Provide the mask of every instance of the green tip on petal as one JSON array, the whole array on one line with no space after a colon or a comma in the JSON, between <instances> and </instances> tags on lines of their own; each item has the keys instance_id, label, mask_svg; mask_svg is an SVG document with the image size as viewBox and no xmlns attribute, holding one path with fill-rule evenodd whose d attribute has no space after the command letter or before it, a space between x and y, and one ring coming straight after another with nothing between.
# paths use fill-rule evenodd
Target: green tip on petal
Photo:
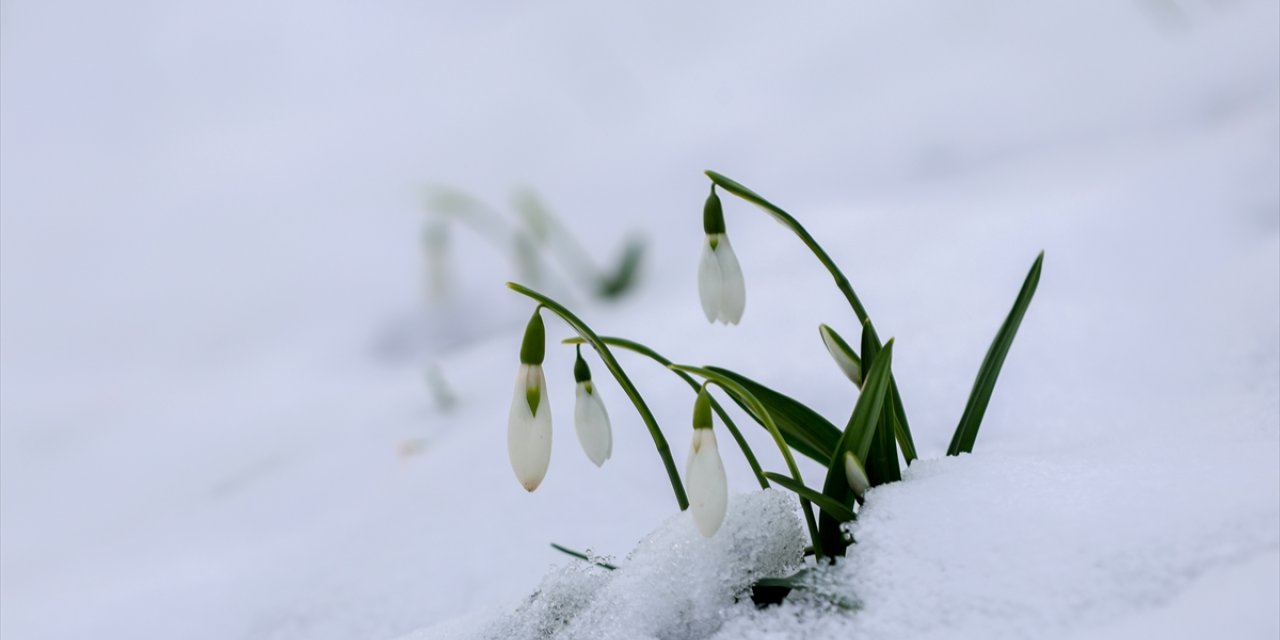
<instances>
[{"instance_id":1,"label":"green tip on petal","mask_svg":"<svg viewBox=\"0 0 1280 640\"><path fill-rule=\"evenodd\" d=\"M527 380L526 389L526 400L530 408L531 415L536 416L541 400L541 390L539 385L534 383L536 380Z\"/></svg>"},{"instance_id":2,"label":"green tip on petal","mask_svg":"<svg viewBox=\"0 0 1280 640\"><path fill-rule=\"evenodd\" d=\"M695 402L693 416L693 427L696 429L712 429L712 419L710 397L704 386L699 392Z\"/></svg>"},{"instance_id":3,"label":"green tip on petal","mask_svg":"<svg viewBox=\"0 0 1280 640\"><path fill-rule=\"evenodd\" d=\"M711 192L704 205L704 230L709 235L725 233L725 227L722 206L719 198L715 191L715 186L713 182Z\"/></svg>"},{"instance_id":4,"label":"green tip on petal","mask_svg":"<svg viewBox=\"0 0 1280 640\"><path fill-rule=\"evenodd\" d=\"M540 315L540 306L534 313L527 325L520 352L520 360L522 364L541 365L545 355L545 327Z\"/></svg>"},{"instance_id":5,"label":"green tip on petal","mask_svg":"<svg viewBox=\"0 0 1280 640\"><path fill-rule=\"evenodd\" d=\"M574 367L574 374L575 382L581 383L591 381L591 376L588 365L581 355L581 345L578 345L576 359Z\"/></svg>"}]
</instances>

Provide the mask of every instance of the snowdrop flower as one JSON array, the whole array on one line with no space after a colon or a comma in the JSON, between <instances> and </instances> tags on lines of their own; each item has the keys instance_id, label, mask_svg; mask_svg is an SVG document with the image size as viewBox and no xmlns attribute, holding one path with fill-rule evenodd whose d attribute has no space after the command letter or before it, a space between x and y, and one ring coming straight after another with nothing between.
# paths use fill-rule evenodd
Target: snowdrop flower
<instances>
[{"instance_id":1,"label":"snowdrop flower","mask_svg":"<svg viewBox=\"0 0 1280 640\"><path fill-rule=\"evenodd\" d=\"M861 388L863 383L862 367L860 359L850 346L835 331L825 324L820 324L820 334L825 346L839 368L855 385Z\"/></svg>"},{"instance_id":2,"label":"snowdrop flower","mask_svg":"<svg viewBox=\"0 0 1280 640\"><path fill-rule=\"evenodd\" d=\"M693 424L693 439L686 465L686 484L691 515L698 530L706 537L712 537L721 526L727 510L727 487L725 473L712 425L710 398L704 387L699 393L694 407Z\"/></svg>"},{"instance_id":3,"label":"snowdrop flower","mask_svg":"<svg viewBox=\"0 0 1280 640\"><path fill-rule=\"evenodd\" d=\"M869 487L869 480L864 468L853 452L846 452L844 458L846 479L851 489L858 500L862 499Z\"/></svg>"},{"instance_id":4,"label":"snowdrop flower","mask_svg":"<svg viewBox=\"0 0 1280 640\"><path fill-rule=\"evenodd\" d=\"M704 229L706 237L699 266L699 292L703 310L709 322L719 321L726 324L737 324L741 319L745 305L745 288L742 270L726 234L721 204L713 184L711 192L704 206Z\"/></svg>"},{"instance_id":5,"label":"snowdrop flower","mask_svg":"<svg viewBox=\"0 0 1280 640\"><path fill-rule=\"evenodd\" d=\"M588 365L581 355L581 348L579 345L574 370L576 384L575 427L579 441L588 458L599 468L611 456L612 444L611 427L607 412L592 382Z\"/></svg>"},{"instance_id":6,"label":"snowdrop flower","mask_svg":"<svg viewBox=\"0 0 1280 640\"><path fill-rule=\"evenodd\" d=\"M537 488L545 476L549 465L552 437L550 408L542 366L545 350L545 330L538 308L527 326L520 353L521 364L517 376L509 419L508 440L508 451L511 464L517 478L530 493Z\"/></svg>"}]
</instances>

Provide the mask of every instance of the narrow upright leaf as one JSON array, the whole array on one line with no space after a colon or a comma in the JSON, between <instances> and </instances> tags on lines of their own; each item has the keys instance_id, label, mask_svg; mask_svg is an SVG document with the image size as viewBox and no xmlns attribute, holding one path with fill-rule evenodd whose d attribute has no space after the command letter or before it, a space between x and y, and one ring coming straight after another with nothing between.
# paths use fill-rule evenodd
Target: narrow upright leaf
<instances>
[{"instance_id":1,"label":"narrow upright leaf","mask_svg":"<svg viewBox=\"0 0 1280 640\"><path fill-rule=\"evenodd\" d=\"M984 415L1004 361L1038 285L1044 254L1042 250L1035 260L1026 278L1011 310L995 337L984 358L962 416L955 431L947 453L954 456L972 451Z\"/></svg>"},{"instance_id":2,"label":"narrow upright leaf","mask_svg":"<svg viewBox=\"0 0 1280 640\"><path fill-rule=\"evenodd\" d=\"M897 451L892 400L893 381L890 379L883 408L876 422L869 451L858 459L863 460L871 487L901 480L901 474ZM874 366L874 362L879 356L881 345L878 335L869 321L864 324L862 335L862 359L865 366Z\"/></svg>"},{"instance_id":3,"label":"narrow upright leaf","mask_svg":"<svg viewBox=\"0 0 1280 640\"><path fill-rule=\"evenodd\" d=\"M828 469L823 488L823 494L840 504L852 508L855 498L845 473L844 452L851 452L861 460L866 460L871 450L873 438L885 403L890 381L893 344L892 338L878 353L867 371L862 392L855 406L851 419L836 448L835 454L827 463ZM821 512L819 518L819 529L823 547L829 556L842 556L847 545L840 529L840 521Z\"/></svg>"}]
</instances>

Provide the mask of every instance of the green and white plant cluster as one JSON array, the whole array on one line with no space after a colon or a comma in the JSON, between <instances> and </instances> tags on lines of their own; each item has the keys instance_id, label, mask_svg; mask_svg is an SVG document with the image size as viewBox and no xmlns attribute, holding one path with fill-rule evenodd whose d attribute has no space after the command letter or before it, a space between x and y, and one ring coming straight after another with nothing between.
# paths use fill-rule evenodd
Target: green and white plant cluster
<instances>
[{"instance_id":1,"label":"green and white plant cluster","mask_svg":"<svg viewBox=\"0 0 1280 640\"><path fill-rule=\"evenodd\" d=\"M761 208L797 236L829 272L861 328L857 349L827 324L819 324L819 335L836 364L852 384L853 410L842 428L796 400L736 372L719 367L676 364L640 342L599 335L569 309L538 291L510 282L508 287L538 303L525 331L508 428L508 453L517 479L530 492L538 487L549 467L552 436L551 411L542 364L545 351L544 309L563 320L577 335L563 342L577 346L575 428L585 454L599 467L612 456L612 426L580 346L589 345L631 401L649 431L670 482L679 510L687 510L701 535L714 537L725 516L728 500L726 479L713 418L717 415L749 465L762 489L778 486L796 494L807 528L814 562L835 561L854 542L848 528L870 488L902 479L902 462L909 465L918 458L902 397L892 373L894 339L883 341L849 281L828 254L794 217L743 185L710 170L711 190L703 209L705 239L697 273L702 309L708 320L734 326L745 311L746 292L743 271L726 233L723 208L717 188ZM613 353L616 348L652 359L684 380L694 390L692 440L683 475L678 472L664 432ZM1038 285L1044 252L1036 258L1009 313L986 353L946 453L955 456L972 450L1002 365ZM785 473L764 470L733 420L708 391L715 385L771 435L786 466ZM752 595L758 603L778 601L802 581L799 575L757 581ZM825 476L813 485L804 479L794 457L798 452L823 466ZM558 549L582 558L587 556L555 545Z\"/></svg>"}]
</instances>

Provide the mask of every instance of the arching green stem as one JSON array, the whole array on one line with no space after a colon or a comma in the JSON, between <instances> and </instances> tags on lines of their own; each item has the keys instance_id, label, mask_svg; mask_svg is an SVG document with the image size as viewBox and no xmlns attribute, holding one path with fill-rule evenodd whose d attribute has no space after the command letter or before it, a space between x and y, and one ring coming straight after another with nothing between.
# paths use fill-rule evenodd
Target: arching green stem
<instances>
[{"instance_id":1,"label":"arching green stem","mask_svg":"<svg viewBox=\"0 0 1280 640\"><path fill-rule=\"evenodd\" d=\"M614 357L606 344L579 318L557 302L538 292L518 284L507 282L509 288L538 302L545 308L558 316L574 329L582 338L596 350L602 361L633 403L649 431L669 477L679 507L682 511L688 509L688 499L671 455L669 446L656 420L638 392Z\"/></svg>"},{"instance_id":2,"label":"arching green stem","mask_svg":"<svg viewBox=\"0 0 1280 640\"><path fill-rule=\"evenodd\" d=\"M655 361L685 381L696 392L702 387L693 377L682 371L671 369L672 362L645 345L626 339L609 336L599 337L604 343L643 355ZM710 405L723 422L737 443L763 490L769 488L769 482L764 472L742 434L720 404L712 397ZM569 338L561 341L565 344L579 344L586 342L581 338Z\"/></svg>"},{"instance_id":3,"label":"arching green stem","mask_svg":"<svg viewBox=\"0 0 1280 640\"><path fill-rule=\"evenodd\" d=\"M804 486L803 478L789 448L768 411L760 401L744 387L732 379L717 372L705 368L674 364L669 368L702 377L710 383L715 384L745 403L751 411L758 416L772 436L787 465L791 476L799 486ZM801 506L815 551L815 558L823 558L823 551L816 521L811 503L807 498L800 496Z\"/></svg>"},{"instance_id":4,"label":"arching green stem","mask_svg":"<svg viewBox=\"0 0 1280 640\"><path fill-rule=\"evenodd\" d=\"M869 316L846 276L841 271L829 255L796 219L785 211L743 185L715 171L708 170L704 172L715 185L736 196L760 207L795 234L815 256L831 275L861 324L870 323ZM908 463L917 458L915 447L897 389L896 382L891 381L890 392L897 420L894 424L897 438L905 459Z\"/></svg>"}]
</instances>

